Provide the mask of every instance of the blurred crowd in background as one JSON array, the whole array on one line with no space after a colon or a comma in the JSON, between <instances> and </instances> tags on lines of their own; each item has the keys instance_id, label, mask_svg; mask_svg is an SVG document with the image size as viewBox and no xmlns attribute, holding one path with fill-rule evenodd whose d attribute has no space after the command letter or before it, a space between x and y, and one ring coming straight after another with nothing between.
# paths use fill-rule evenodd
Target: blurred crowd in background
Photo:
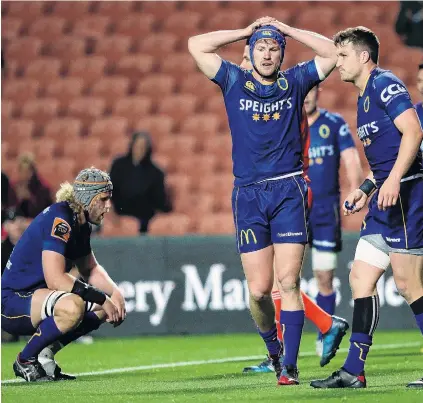
<instances>
[{"instance_id":1,"label":"blurred crowd in background","mask_svg":"<svg viewBox=\"0 0 423 403\"><path fill-rule=\"evenodd\" d=\"M234 232L230 202L232 187L231 142L221 96L217 88L198 73L187 51L187 39L191 35L214 30L242 28L261 15L270 15L297 27L314 30L330 37L340 29L355 25L367 25L382 38L381 66L392 70L406 83L415 103L421 99L415 88L418 65L423 61L423 2L349 2L348 8L343 2L305 2L309 7L293 2L113 2L36 2L2 1L2 271L13 246L32 218L53 202L60 183L72 180L79 169L91 165L109 171L114 184L113 211L97 231L98 236L179 235L192 233L225 234ZM342 84L335 72L322 87L321 106L342 114L355 131L356 95L352 89ZM289 41L282 69L312 57L310 52ZM223 49L222 57L240 64L244 43ZM358 230L362 215L343 224L344 230ZM362 148L358 145L363 160Z\"/></svg>"}]
</instances>

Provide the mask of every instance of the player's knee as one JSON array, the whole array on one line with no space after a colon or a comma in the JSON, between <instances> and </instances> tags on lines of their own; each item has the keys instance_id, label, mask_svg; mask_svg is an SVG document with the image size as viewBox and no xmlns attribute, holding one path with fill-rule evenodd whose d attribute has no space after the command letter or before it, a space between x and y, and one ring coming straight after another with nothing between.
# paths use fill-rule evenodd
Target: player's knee
<instances>
[{"instance_id":1,"label":"player's knee","mask_svg":"<svg viewBox=\"0 0 423 403\"><path fill-rule=\"evenodd\" d=\"M270 299L271 297L271 290L255 289L250 289L250 297L253 301L258 303L262 302L267 299Z\"/></svg>"},{"instance_id":2,"label":"player's knee","mask_svg":"<svg viewBox=\"0 0 423 403\"><path fill-rule=\"evenodd\" d=\"M412 298L411 292L413 287L412 282L412 280L407 278L408 277L400 276L396 276L395 279L396 286L399 293L408 303Z\"/></svg>"},{"instance_id":3,"label":"player's knee","mask_svg":"<svg viewBox=\"0 0 423 403\"><path fill-rule=\"evenodd\" d=\"M71 295L59 301L55 308L55 316L60 316L64 320L70 324L78 324L83 318L85 311L85 303L82 298L76 295Z\"/></svg>"},{"instance_id":4,"label":"player's knee","mask_svg":"<svg viewBox=\"0 0 423 403\"><path fill-rule=\"evenodd\" d=\"M291 274L288 274L284 275L278 276L278 280L281 292L286 294L287 293L291 293L299 290L300 286L300 277L297 275Z\"/></svg>"}]
</instances>

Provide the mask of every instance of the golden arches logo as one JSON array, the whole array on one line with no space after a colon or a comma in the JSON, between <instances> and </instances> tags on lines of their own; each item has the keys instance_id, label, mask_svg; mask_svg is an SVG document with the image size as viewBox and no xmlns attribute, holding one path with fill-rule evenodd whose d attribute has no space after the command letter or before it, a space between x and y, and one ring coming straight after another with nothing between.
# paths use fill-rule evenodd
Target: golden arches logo
<instances>
[{"instance_id":1,"label":"golden arches logo","mask_svg":"<svg viewBox=\"0 0 423 403\"><path fill-rule=\"evenodd\" d=\"M251 81L247 81L245 84L245 88L246 88L251 91L254 92L255 90L255 86L253 82Z\"/></svg>"},{"instance_id":2,"label":"golden arches logo","mask_svg":"<svg viewBox=\"0 0 423 403\"><path fill-rule=\"evenodd\" d=\"M367 96L364 101L364 111L367 113L369 110L370 105L370 101L369 96Z\"/></svg>"},{"instance_id":3,"label":"golden arches logo","mask_svg":"<svg viewBox=\"0 0 423 403\"><path fill-rule=\"evenodd\" d=\"M327 125L323 124L319 127L319 134L323 139L327 139L329 137L330 133L330 129Z\"/></svg>"},{"instance_id":4,"label":"golden arches logo","mask_svg":"<svg viewBox=\"0 0 423 403\"><path fill-rule=\"evenodd\" d=\"M254 244L257 244L257 240L253 230L252 229L248 229L246 230L242 230L240 233L240 244L243 245L244 243L244 238L247 245L250 243L250 234L252 239L252 242L253 240Z\"/></svg>"},{"instance_id":5,"label":"golden arches logo","mask_svg":"<svg viewBox=\"0 0 423 403\"><path fill-rule=\"evenodd\" d=\"M287 79L284 77L282 77L278 79L277 82L278 87L282 90L287 90L289 86Z\"/></svg>"}]
</instances>

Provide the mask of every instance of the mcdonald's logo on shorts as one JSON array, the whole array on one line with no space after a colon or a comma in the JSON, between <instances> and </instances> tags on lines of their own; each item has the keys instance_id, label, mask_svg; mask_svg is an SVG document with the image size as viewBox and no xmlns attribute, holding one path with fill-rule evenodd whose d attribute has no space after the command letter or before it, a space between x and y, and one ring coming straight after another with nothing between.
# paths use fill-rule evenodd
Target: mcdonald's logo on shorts
<instances>
[{"instance_id":1,"label":"mcdonald's logo on shorts","mask_svg":"<svg viewBox=\"0 0 423 403\"><path fill-rule=\"evenodd\" d=\"M251 241L253 241L255 245L256 243L257 245L257 240L253 230L252 229L248 229L246 230L241 230L240 235L240 243L241 247L244 243L244 238L247 245L250 243L250 234L251 236Z\"/></svg>"}]
</instances>

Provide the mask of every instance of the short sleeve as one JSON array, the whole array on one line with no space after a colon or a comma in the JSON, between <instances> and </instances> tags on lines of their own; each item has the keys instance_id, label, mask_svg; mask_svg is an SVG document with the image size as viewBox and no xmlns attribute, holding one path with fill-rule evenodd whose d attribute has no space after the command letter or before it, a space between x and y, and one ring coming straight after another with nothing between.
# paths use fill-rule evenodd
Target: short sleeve
<instances>
[{"instance_id":1,"label":"short sleeve","mask_svg":"<svg viewBox=\"0 0 423 403\"><path fill-rule=\"evenodd\" d=\"M376 78L374 85L379 104L383 107L389 117L393 121L401 114L405 111L413 107L409 93L402 81L397 78L393 74L389 73L390 74L384 74Z\"/></svg>"},{"instance_id":2,"label":"short sleeve","mask_svg":"<svg viewBox=\"0 0 423 403\"><path fill-rule=\"evenodd\" d=\"M339 128L338 132L339 144L340 153L346 149L354 147L355 149L355 144L348 124L341 118L339 118Z\"/></svg>"},{"instance_id":3,"label":"short sleeve","mask_svg":"<svg viewBox=\"0 0 423 403\"><path fill-rule=\"evenodd\" d=\"M216 75L212 80L216 84L220 87L224 95L226 95L237 80L239 76L243 71L240 67L232 63L222 59L222 63Z\"/></svg>"},{"instance_id":4,"label":"short sleeve","mask_svg":"<svg viewBox=\"0 0 423 403\"><path fill-rule=\"evenodd\" d=\"M59 214L51 214L46 221L43 233L43 240L42 249L56 252L63 255L65 254L66 246L70 238L71 232L71 226L69 222L69 218L62 216Z\"/></svg>"},{"instance_id":5,"label":"short sleeve","mask_svg":"<svg viewBox=\"0 0 423 403\"><path fill-rule=\"evenodd\" d=\"M309 61L300 63L289 69L285 73L293 76L299 85L300 91L304 98L310 90L319 83L321 82L317 69L316 64L314 59Z\"/></svg>"}]
</instances>

